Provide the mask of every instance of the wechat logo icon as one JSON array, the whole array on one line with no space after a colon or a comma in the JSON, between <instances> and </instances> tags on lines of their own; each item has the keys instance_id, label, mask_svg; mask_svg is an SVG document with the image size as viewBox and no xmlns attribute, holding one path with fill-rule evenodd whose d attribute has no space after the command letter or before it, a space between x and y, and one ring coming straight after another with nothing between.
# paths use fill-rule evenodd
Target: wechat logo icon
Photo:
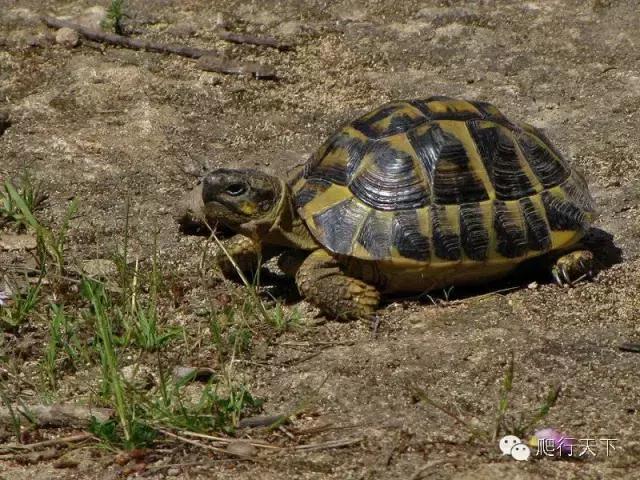
<instances>
[{"instance_id":1,"label":"wechat logo icon","mask_svg":"<svg viewBox=\"0 0 640 480\"><path fill-rule=\"evenodd\" d=\"M507 435L500 439L499 443L499 447L503 455L509 455L517 461L525 461L529 459L531 455L530 449L519 437L512 435Z\"/></svg>"}]
</instances>

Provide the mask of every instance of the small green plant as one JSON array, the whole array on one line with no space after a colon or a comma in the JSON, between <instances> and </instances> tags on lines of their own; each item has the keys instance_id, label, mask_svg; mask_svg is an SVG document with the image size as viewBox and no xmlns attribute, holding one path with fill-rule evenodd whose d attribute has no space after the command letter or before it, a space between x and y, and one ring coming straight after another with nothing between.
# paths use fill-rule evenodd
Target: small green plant
<instances>
[{"instance_id":1,"label":"small green plant","mask_svg":"<svg viewBox=\"0 0 640 480\"><path fill-rule=\"evenodd\" d=\"M21 178L19 188L9 181L5 181L0 190L0 227L9 224L14 224L17 231L23 231L30 227L33 219L32 213L42 206L46 197L34 183L31 177L28 173L24 173Z\"/></svg>"},{"instance_id":2,"label":"small green plant","mask_svg":"<svg viewBox=\"0 0 640 480\"><path fill-rule=\"evenodd\" d=\"M101 370L101 394L104 401L116 411L116 420L105 422L93 421L89 429L107 444L113 447L130 449L150 445L162 429L177 428L203 432L212 430L230 432L237 426L240 416L261 406L261 401L254 398L244 386L237 383L233 375L228 375L223 384L217 377L202 388L199 399L195 400L185 394L185 385L190 379L177 381L168 374L164 364L162 347L179 333L170 329L164 332L158 327L156 306L158 285L157 268L151 276L148 303L143 307L140 293L146 290L139 283L143 277L135 266L129 296L124 305L117 303L119 297L111 295L103 285L91 280L84 279L81 284L82 295L89 301L90 307L87 317L94 326ZM125 380L118 362L122 352L133 347L146 352L153 352L152 358L156 359L159 384L156 388L148 391L136 387L134 383ZM240 348L241 336L235 337L229 333L230 348L235 352ZM125 340L131 334L132 342Z\"/></svg>"},{"instance_id":3,"label":"small green plant","mask_svg":"<svg viewBox=\"0 0 640 480\"><path fill-rule=\"evenodd\" d=\"M184 386L188 379L182 382L169 385L166 396L156 397L155 401L146 406L147 416L155 425L159 425L199 432L216 431L223 431L231 434L237 425L241 416L261 408L262 400L254 398L249 392L244 385L228 382L222 384L212 380L202 388L199 397L195 400L185 398L184 391ZM220 392L225 389L226 395Z\"/></svg>"},{"instance_id":4,"label":"small green plant","mask_svg":"<svg viewBox=\"0 0 640 480\"><path fill-rule=\"evenodd\" d=\"M134 280L129 290L132 296L130 304L130 311L133 317L132 325L134 340L137 345L144 350L151 352L156 351L164 347L173 339L181 335L183 331L180 327L161 327L158 322L158 301L159 291L161 287L161 277L157 252L157 236L154 236L154 242L152 268L150 275L150 287L149 298L145 305L140 301L140 297L138 291L138 280L139 274L137 261L134 273Z\"/></svg>"},{"instance_id":5,"label":"small green plant","mask_svg":"<svg viewBox=\"0 0 640 480\"><path fill-rule=\"evenodd\" d=\"M12 299L12 303L6 307L0 309L0 325L3 329L11 331L15 330L26 322L29 315L37 305L40 296L42 284L42 278L36 285L28 285L26 293L22 294L18 293L13 294Z\"/></svg>"},{"instance_id":6,"label":"small green plant","mask_svg":"<svg viewBox=\"0 0 640 480\"><path fill-rule=\"evenodd\" d=\"M102 375L101 381L103 395L113 402L118 419L123 432L125 445L130 446L134 440L132 435L133 431L134 408L125 396L124 380L120 371L118 361L118 356L116 352L112 321L109 308L111 304L102 285L96 282L88 280L83 280L81 286L82 295L90 302L92 309L92 315L97 335Z\"/></svg>"},{"instance_id":7,"label":"small green plant","mask_svg":"<svg viewBox=\"0 0 640 480\"><path fill-rule=\"evenodd\" d=\"M56 233L45 227L37 220L33 213L35 203L32 199L33 195L25 195L24 190L20 193L11 182L5 182L5 188L11 207L17 209L19 216L13 218L19 218L20 223L34 230L36 234L40 256L40 262L43 267L47 263L47 258L51 258L53 261L58 273L62 275L64 272L64 251L66 240L66 235L69 225L71 219L77 210L77 205L75 201L70 204L62 223L60 230Z\"/></svg>"},{"instance_id":8,"label":"small green plant","mask_svg":"<svg viewBox=\"0 0 640 480\"><path fill-rule=\"evenodd\" d=\"M297 309L293 309L291 312L287 312L283 307L281 303L277 302L275 306L271 311L270 320L271 318L270 324L274 327L277 332L283 332L294 329L299 326L301 319L301 314Z\"/></svg>"},{"instance_id":9,"label":"small green plant","mask_svg":"<svg viewBox=\"0 0 640 480\"><path fill-rule=\"evenodd\" d=\"M63 353L66 361L75 369L82 356L80 343L76 335L73 319L67 315L62 305L55 304L51 304L49 314L49 337L44 355L41 362L42 368L50 388L54 391L57 387L57 382L60 370L60 361Z\"/></svg>"},{"instance_id":10,"label":"small green plant","mask_svg":"<svg viewBox=\"0 0 640 480\"><path fill-rule=\"evenodd\" d=\"M246 352L251 348L253 333L247 324L242 318L242 311L235 306L228 306L220 310L212 309L210 312L210 329L212 342L216 347L220 362L226 361L237 354Z\"/></svg>"},{"instance_id":11,"label":"small green plant","mask_svg":"<svg viewBox=\"0 0 640 480\"><path fill-rule=\"evenodd\" d=\"M137 310L136 320L133 326L133 331L134 341L137 346L146 351L152 352L157 351L165 346L172 340L182 334L182 329L178 327L162 328L158 325L157 316L157 312L154 306L143 308Z\"/></svg>"},{"instance_id":12,"label":"small green plant","mask_svg":"<svg viewBox=\"0 0 640 480\"><path fill-rule=\"evenodd\" d=\"M124 35L123 21L126 16L124 12L124 0L112 0L110 5L107 10L106 17L103 21L101 26L106 30L112 31L119 35Z\"/></svg>"},{"instance_id":13,"label":"small green plant","mask_svg":"<svg viewBox=\"0 0 640 480\"><path fill-rule=\"evenodd\" d=\"M507 414L509 405L508 398L513 386L514 370L513 353L511 353L502 381L493 429L485 429L473 426L459 415L453 412L448 406L433 399L423 390L417 386L413 387L414 394L420 400L444 413L451 418L460 426L470 433L471 437L485 441L495 441L503 433L522 437L537 424L544 419L559 398L560 388L556 385L551 387L543 402L533 415L529 415L528 420L524 415L515 416Z\"/></svg>"}]
</instances>

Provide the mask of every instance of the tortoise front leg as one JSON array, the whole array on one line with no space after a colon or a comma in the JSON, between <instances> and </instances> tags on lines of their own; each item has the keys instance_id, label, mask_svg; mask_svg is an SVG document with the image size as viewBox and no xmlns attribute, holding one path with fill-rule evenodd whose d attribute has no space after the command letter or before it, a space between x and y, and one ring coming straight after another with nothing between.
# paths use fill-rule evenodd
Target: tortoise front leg
<instances>
[{"instance_id":1,"label":"tortoise front leg","mask_svg":"<svg viewBox=\"0 0 640 480\"><path fill-rule=\"evenodd\" d=\"M238 273L233 263L234 262L243 274L251 277L257 272L261 262L265 262L278 252L271 248L263 249L259 243L243 235L236 235L227 241L223 242L223 245L226 250L228 255L221 249L215 256L215 262L224 275L228 279L238 280Z\"/></svg>"},{"instance_id":2,"label":"tortoise front leg","mask_svg":"<svg viewBox=\"0 0 640 480\"><path fill-rule=\"evenodd\" d=\"M551 270L552 275L557 284L561 286L565 284L571 285L585 278L591 277L593 273L593 261L594 257L592 252L588 250L576 250L558 258Z\"/></svg>"},{"instance_id":3,"label":"tortoise front leg","mask_svg":"<svg viewBox=\"0 0 640 480\"><path fill-rule=\"evenodd\" d=\"M296 280L300 293L311 303L318 307L329 316L346 319L370 318L375 311L380 301L380 294L376 288L356 278L350 277L343 272L338 262L330 254L323 250L315 250L301 264L296 274Z\"/></svg>"}]
</instances>

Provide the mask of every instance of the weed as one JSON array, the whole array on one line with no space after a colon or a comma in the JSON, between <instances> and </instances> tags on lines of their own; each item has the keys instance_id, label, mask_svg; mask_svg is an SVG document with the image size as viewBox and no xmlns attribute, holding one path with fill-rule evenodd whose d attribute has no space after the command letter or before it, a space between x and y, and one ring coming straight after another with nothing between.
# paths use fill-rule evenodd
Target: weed
<instances>
[{"instance_id":1,"label":"weed","mask_svg":"<svg viewBox=\"0 0 640 480\"><path fill-rule=\"evenodd\" d=\"M9 200L11 208L19 212L18 220L21 225L27 226L35 231L40 255L40 262L42 268L46 263L47 258L51 258L60 275L64 274L64 249L66 241L66 235L69 225L71 219L77 210L77 205L75 201L70 204L62 223L60 230L56 233L45 227L37 220L33 213L35 203L34 194L26 194L24 189L20 192L9 182L5 182L5 188L7 197Z\"/></svg>"},{"instance_id":2,"label":"weed","mask_svg":"<svg viewBox=\"0 0 640 480\"><path fill-rule=\"evenodd\" d=\"M81 287L83 296L90 301L92 308L92 313L99 342L98 347L100 355L102 374L102 390L105 395L112 398L117 416L124 434L125 445L129 445L133 439L132 434L133 406L125 399L124 381L118 365L112 322L108 310L110 303L102 285L89 280L83 280Z\"/></svg>"},{"instance_id":3,"label":"weed","mask_svg":"<svg viewBox=\"0 0 640 480\"><path fill-rule=\"evenodd\" d=\"M271 326L274 327L277 332L284 332L295 328L299 326L301 319L301 314L297 309L293 309L291 312L287 312L283 307L281 303L277 302L273 309L271 310L270 321Z\"/></svg>"},{"instance_id":4,"label":"weed","mask_svg":"<svg viewBox=\"0 0 640 480\"><path fill-rule=\"evenodd\" d=\"M15 293L12 297L12 303L0 311L0 325L4 330L13 331L17 329L25 322L28 316L34 309L37 305L40 296L42 285L42 278L36 285L28 285L27 290L25 294Z\"/></svg>"},{"instance_id":5,"label":"weed","mask_svg":"<svg viewBox=\"0 0 640 480\"><path fill-rule=\"evenodd\" d=\"M239 353L247 352L251 346L253 334L247 323L243 319L242 310L238 310L235 306L228 306L220 310L212 309L210 312L210 329L212 342L216 347L220 363L224 362Z\"/></svg>"},{"instance_id":6,"label":"weed","mask_svg":"<svg viewBox=\"0 0 640 480\"><path fill-rule=\"evenodd\" d=\"M10 223L13 223L18 231L25 231L31 224L32 218L32 213L42 206L47 197L41 191L39 186L35 185L30 175L26 172L21 176L20 187L16 187L11 181L5 181L0 191L0 227ZM23 203L20 206L18 202Z\"/></svg>"},{"instance_id":7,"label":"weed","mask_svg":"<svg viewBox=\"0 0 640 480\"><path fill-rule=\"evenodd\" d=\"M225 389L221 388L223 384L212 381L203 387L198 398L194 400L185 398L184 387L184 382L171 385L166 398L157 398L154 402L147 405L147 415L156 426L165 426L199 432L216 431L233 432L239 421L241 415L259 409L262 405L262 401L253 397L244 385L239 385L233 382L225 384ZM220 391L226 390L226 395Z\"/></svg>"},{"instance_id":8,"label":"weed","mask_svg":"<svg viewBox=\"0 0 640 480\"><path fill-rule=\"evenodd\" d=\"M414 385L413 390L416 397L427 404L441 411L470 433L472 438L476 438L486 442L496 440L503 433L522 437L544 418L555 404L559 396L560 388L555 385L551 387L542 404L532 416L528 419L521 415L508 415L508 409L509 405L508 398L513 387L514 371L513 352L511 356L504 374L495 415L494 427L485 429L473 426L466 421L459 415L453 412L448 406L433 399L423 390Z\"/></svg>"},{"instance_id":9,"label":"weed","mask_svg":"<svg viewBox=\"0 0 640 480\"><path fill-rule=\"evenodd\" d=\"M76 336L74 319L65 313L64 306L56 304L51 304L49 312L49 337L44 355L41 362L42 368L50 388L54 391L57 387L57 381L60 370L59 364L61 353L65 354L64 359L68 361L75 370L82 357L82 349L79 341Z\"/></svg>"},{"instance_id":10,"label":"weed","mask_svg":"<svg viewBox=\"0 0 640 480\"><path fill-rule=\"evenodd\" d=\"M110 5L107 10L106 17L103 21L101 26L106 30L112 31L119 35L124 35L123 21L126 16L124 12L124 0L112 0Z\"/></svg>"}]
</instances>

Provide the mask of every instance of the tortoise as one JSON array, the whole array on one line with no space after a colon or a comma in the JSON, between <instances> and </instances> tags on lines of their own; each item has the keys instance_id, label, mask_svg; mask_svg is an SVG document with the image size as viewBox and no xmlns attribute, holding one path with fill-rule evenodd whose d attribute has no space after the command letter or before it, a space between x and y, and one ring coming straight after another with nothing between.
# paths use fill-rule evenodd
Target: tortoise
<instances>
[{"instance_id":1,"label":"tortoise","mask_svg":"<svg viewBox=\"0 0 640 480\"><path fill-rule=\"evenodd\" d=\"M220 223L237 233L227 245L227 254L217 255L218 264L227 277L234 274L233 258L238 268L247 272L255 269L258 261L281 254L278 264L285 273L294 276L301 295L328 315L344 319L373 316L383 294L427 291L451 286L484 283L506 275L523 262L538 256L546 259L558 284L573 282L590 272L593 256L590 251L581 249L580 241L596 216L593 200L582 174L570 165L540 130L526 123L513 123L490 103L436 96L423 99L390 102L342 126L303 164L296 167L287 179L250 169L217 169L206 174L188 198L189 217L203 219L209 224Z\"/></svg>"}]
</instances>

